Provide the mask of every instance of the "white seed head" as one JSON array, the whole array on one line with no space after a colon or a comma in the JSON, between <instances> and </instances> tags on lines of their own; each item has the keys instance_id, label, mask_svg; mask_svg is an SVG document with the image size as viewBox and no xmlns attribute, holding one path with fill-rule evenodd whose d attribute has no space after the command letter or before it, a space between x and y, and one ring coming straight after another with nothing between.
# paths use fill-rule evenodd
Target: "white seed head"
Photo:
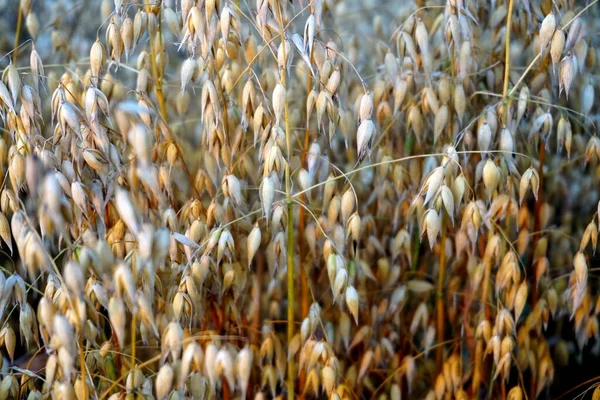
<instances>
[{"instance_id":1,"label":"white seed head","mask_svg":"<svg viewBox=\"0 0 600 400\"><path fill-rule=\"evenodd\" d=\"M525 113L527 109L529 100L529 90L527 86L523 86L520 91L519 96L517 110L517 122L521 120Z\"/></svg>"},{"instance_id":2,"label":"white seed head","mask_svg":"<svg viewBox=\"0 0 600 400\"><path fill-rule=\"evenodd\" d=\"M353 286L349 285L345 290L345 294L346 304L348 308L353 316L357 325L358 325L359 300L358 294L356 290Z\"/></svg>"},{"instance_id":3,"label":"white seed head","mask_svg":"<svg viewBox=\"0 0 600 400\"><path fill-rule=\"evenodd\" d=\"M370 120L372 116L374 107L373 103L373 99L371 95L366 93L361 96L359 107L359 119L361 123L366 120Z\"/></svg>"},{"instance_id":4,"label":"white seed head","mask_svg":"<svg viewBox=\"0 0 600 400\"><path fill-rule=\"evenodd\" d=\"M554 71L556 64L559 63L565 47L565 42L566 40L564 32L562 29L559 29L554 32L551 43L550 48L550 52L553 68Z\"/></svg>"},{"instance_id":5,"label":"white seed head","mask_svg":"<svg viewBox=\"0 0 600 400\"><path fill-rule=\"evenodd\" d=\"M234 359L228 349L223 348L217 352L215 360L216 364L215 366L217 374L225 378L230 388L233 389L235 388L235 378Z\"/></svg>"},{"instance_id":6,"label":"white seed head","mask_svg":"<svg viewBox=\"0 0 600 400\"><path fill-rule=\"evenodd\" d=\"M165 399L171 391L174 377L174 373L173 368L168 364L164 364L160 369L158 373L156 378L155 385L156 395L159 400Z\"/></svg>"},{"instance_id":7,"label":"white seed head","mask_svg":"<svg viewBox=\"0 0 600 400\"><path fill-rule=\"evenodd\" d=\"M581 113L586 116L589 115L595 101L595 91L593 85L588 83L582 88L581 101Z\"/></svg>"},{"instance_id":8,"label":"white seed head","mask_svg":"<svg viewBox=\"0 0 600 400\"><path fill-rule=\"evenodd\" d=\"M577 69L576 58L574 55L570 55L563 58L560 63L559 70L559 94L564 90L567 100L570 92L571 85L576 74Z\"/></svg>"},{"instance_id":9,"label":"white seed head","mask_svg":"<svg viewBox=\"0 0 600 400\"><path fill-rule=\"evenodd\" d=\"M125 344L125 329L127 321L125 307L124 303L118 296L112 296L109 301L108 307L109 319L116 335L121 349Z\"/></svg>"},{"instance_id":10,"label":"white seed head","mask_svg":"<svg viewBox=\"0 0 600 400\"><path fill-rule=\"evenodd\" d=\"M569 51L571 49L580 41L583 34L583 25L580 17L576 17L572 22L569 28L566 41L565 47L565 51Z\"/></svg>"},{"instance_id":11,"label":"white seed head","mask_svg":"<svg viewBox=\"0 0 600 400\"><path fill-rule=\"evenodd\" d=\"M496 164L490 159L488 159L485 164L483 168L483 179L484 185L488 194L488 198L490 198L496 190L499 184L501 176L500 170Z\"/></svg>"},{"instance_id":12,"label":"white seed head","mask_svg":"<svg viewBox=\"0 0 600 400\"><path fill-rule=\"evenodd\" d=\"M357 131L357 149L358 159L361 160L370 153L370 151L375 131L375 124L369 119L364 119L360 124Z\"/></svg>"},{"instance_id":13,"label":"white seed head","mask_svg":"<svg viewBox=\"0 0 600 400\"><path fill-rule=\"evenodd\" d=\"M237 380L237 386L240 390L242 395L242 399L245 399L248 388L249 383L252 370L253 360L253 356L252 351L247 345L241 350L239 351L236 357L235 365Z\"/></svg>"},{"instance_id":14,"label":"white seed head","mask_svg":"<svg viewBox=\"0 0 600 400\"><path fill-rule=\"evenodd\" d=\"M279 121L280 121L283 114L286 100L286 94L285 89L282 84L278 83L275 87L273 91L272 100L274 114L276 121L276 125L279 125Z\"/></svg>"},{"instance_id":15,"label":"white seed head","mask_svg":"<svg viewBox=\"0 0 600 400\"><path fill-rule=\"evenodd\" d=\"M83 271L81 265L74 261L68 261L64 268L63 274L66 286L72 294L78 295L82 292L85 287L85 283Z\"/></svg>"},{"instance_id":16,"label":"white seed head","mask_svg":"<svg viewBox=\"0 0 600 400\"><path fill-rule=\"evenodd\" d=\"M275 195L275 184L273 176L266 176L262 181L260 189L260 194L262 206L263 213L268 220L270 215Z\"/></svg>"},{"instance_id":17,"label":"white seed head","mask_svg":"<svg viewBox=\"0 0 600 400\"><path fill-rule=\"evenodd\" d=\"M438 214L435 209L428 209L424 215L424 219L422 223L421 234L421 238L426 232L428 238L431 250L433 248L437 240L437 236L441 229L441 221Z\"/></svg>"},{"instance_id":18,"label":"white seed head","mask_svg":"<svg viewBox=\"0 0 600 400\"><path fill-rule=\"evenodd\" d=\"M550 13L543 20L540 28L539 37L540 52L544 53L548 45L552 39L554 32L556 28L556 18L554 14Z\"/></svg>"},{"instance_id":19,"label":"white seed head","mask_svg":"<svg viewBox=\"0 0 600 400\"><path fill-rule=\"evenodd\" d=\"M134 235L138 234L140 230L140 224L138 221L135 209L133 204L128 193L124 188L118 187L116 190L115 205L120 216L123 221Z\"/></svg>"},{"instance_id":20,"label":"white seed head","mask_svg":"<svg viewBox=\"0 0 600 400\"><path fill-rule=\"evenodd\" d=\"M480 125L477 131L477 137L478 149L481 151L486 151L490 150L492 139L492 132L490 127L486 122Z\"/></svg>"}]
</instances>

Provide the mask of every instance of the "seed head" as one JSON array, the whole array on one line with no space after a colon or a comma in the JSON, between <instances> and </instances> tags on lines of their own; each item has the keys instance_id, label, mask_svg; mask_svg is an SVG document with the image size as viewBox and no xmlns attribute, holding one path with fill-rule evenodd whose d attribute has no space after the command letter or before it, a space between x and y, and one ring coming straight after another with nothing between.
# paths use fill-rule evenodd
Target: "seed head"
<instances>
[{"instance_id":1,"label":"seed head","mask_svg":"<svg viewBox=\"0 0 600 400\"><path fill-rule=\"evenodd\" d=\"M550 48L550 52L553 68L554 71L556 66L559 62L563 52L565 48L565 35L563 29L558 29L553 34L551 43Z\"/></svg>"},{"instance_id":2,"label":"seed head","mask_svg":"<svg viewBox=\"0 0 600 400\"><path fill-rule=\"evenodd\" d=\"M435 209L428 209L424 215L424 219L422 223L421 234L421 238L427 231L427 235L431 250L434 246L436 244L437 236L441 229L441 222L438 214Z\"/></svg>"},{"instance_id":3,"label":"seed head","mask_svg":"<svg viewBox=\"0 0 600 400\"><path fill-rule=\"evenodd\" d=\"M359 300L358 294L355 288L349 285L346 289L345 292L346 304L351 313L354 318L357 325L358 325Z\"/></svg>"},{"instance_id":4,"label":"seed head","mask_svg":"<svg viewBox=\"0 0 600 400\"><path fill-rule=\"evenodd\" d=\"M370 120L372 117L374 107L373 103L373 99L371 95L366 93L361 96L360 100L359 109L359 119L361 123L366 120Z\"/></svg>"},{"instance_id":5,"label":"seed head","mask_svg":"<svg viewBox=\"0 0 600 400\"><path fill-rule=\"evenodd\" d=\"M559 71L559 94L564 90L567 100L569 95L570 89L577 70L577 58L573 55L568 55L561 60Z\"/></svg>"},{"instance_id":6,"label":"seed head","mask_svg":"<svg viewBox=\"0 0 600 400\"><path fill-rule=\"evenodd\" d=\"M357 134L357 152L359 161L369 154L370 152L375 131L375 124L369 119L364 119L361 123L358 129Z\"/></svg>"},{"instance_id":7,"label":"seed head","mask_svg":"<svg viewBox=\"0 0 600 400\"><path fill-rule=\"evenodd\" d=\"M539 38L540 52L544 53L552 38L554 34L556 27L556 19L555 14L551 13L546 16L542 22L539 33Z\"/></svg>"},{"instance_id":8,"label":"seed head","mask_svg":"<svg viewBox=\"0 0 600 400\"><path fill-rule=\"evenodd\" d=\"M247 345L241 350L239 351L236 357L235 366L237 378L237 387L239 387L242 395L242 399L245 399L248 388L250 378L252 370L253 360L253 355L251 350Z\"/></svg>"},{"instance_id":9,"label":"seed head","mask_svg":"<svg viewBox=\"0 0 600 400\"><path fill-rule=\"evenodd\" d=\"M572 22L569 28L569 33L568 31L565 47L565 51L569 51L580 41L583 34L583 28L581 18L577 16Z\"/></svg>"},{"instance_id":10,"label":"seed head","mask_svg":"<svg viewBox=\"0 0 600 400\"><path fill-rule=\"evenodd\" d=\"M496 190L500 181L501 175L500 169L498 167L491 159L488 159L485 164L483 170L483 181L489 198L491 199L492 195Z\"/></svg>"}]
</instances>

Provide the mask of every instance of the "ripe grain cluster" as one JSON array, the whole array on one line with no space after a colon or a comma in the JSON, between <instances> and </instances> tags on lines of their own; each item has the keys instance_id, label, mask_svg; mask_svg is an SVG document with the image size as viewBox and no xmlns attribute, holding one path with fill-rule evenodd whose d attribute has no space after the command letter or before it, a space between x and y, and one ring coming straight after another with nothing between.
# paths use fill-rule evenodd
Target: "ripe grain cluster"
<instances>
[{"instance_id":1,"label":"ripe grain cluster","mask_svg":"<svg viewBox=\"0 0 600 400\"><path fill-rule=\"evenodd\" d=\"M594 94L599 88L600 5L597 0L434 0L430 1L278 0L0 0L1 51L0 110L0 399L264 399L268 398L391 399L549 398L559 370L579 363L584 355L600 356L600 295L596 251L600 222L600 108Z\"/></svg>"}]
</instances>

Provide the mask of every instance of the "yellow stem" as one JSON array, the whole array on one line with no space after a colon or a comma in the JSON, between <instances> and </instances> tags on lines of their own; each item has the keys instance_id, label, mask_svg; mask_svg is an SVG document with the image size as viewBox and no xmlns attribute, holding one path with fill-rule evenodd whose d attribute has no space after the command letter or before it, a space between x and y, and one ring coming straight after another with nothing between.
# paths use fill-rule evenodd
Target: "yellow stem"
<instances>
[{"instance_id":1,"label":"yellow stem","mask_svg":"<svg viewBox=\"0 0 600 400\"><path fill-rule=\"evenodd\" d=\"M133 313L132 317L131 328L131 363L130 367L132 371L135 367L136 353L136 338L137 334L136 332L137 322L136 313Z\"/></svg>"},{"instance_id":2,"label":"yellow stem","mask_svg":"<svg viewBox=\"0 0 600 400\"><path fill-rule=\"evenodd\" d=\"M15 34L14 47L12 59L13 59L13 63L16 67L17 61L17 55L21 29L23 16L23 11L21 7L19 5L18 9L17 24Z\"/></svg>"},{"instance_id":3,"label":"yellow stem","mask_svg":"<svg viewBox=\"0 0 600 400\"><path fill-rule=\"evenodd\" d=\"M309 308L309 297L307 267L304 262L305 248L304 236L305 234L305 211L303 207L299 207L299 230L298 234L299 252L300 277L301 305L301 318L305 318L308 314ZM310 133L309 124L309 115L307 115L302 157L302 167L306 168L308 148L309 148L309 137ZM303 393L303 389L305 381L305 375L304 371L300 371L299 375L298 390L299 393ZM310 93L312 88L312 76L309 71L307 82L307 97ZM304 200L308 203L308 196L304 195L299 199ZM303 397L301 394L300 396L301 400Z\"/></svg>"},{"instance_id":4,"label":"yellow stem","mask_svg":"<svg viewBox=\"0 0 600 400\"><path fill-rule=\"evenodd\" d=\"M510 101L507 97L508 93L508 89L510 69L510 42L512 23L512 16L513 4L514 0L509 0L506 27L505 46L504 79L503 94L503 98L505 102L504 119L504 125L508 124L508 120L509 112Z\"/></svg>"},{"instance_id":5,"label":"yellow stem","mask_svg":"<svg viewBox=\"0 0 600 400\"><path fill-rule=\"evenodd\" d=\"M162 88L162 77L159 73L158 68L156 61L157 52L154 41L155 37L149 33L149 42L151 53L151 58L152 70L153 78L155 82L155 92L160 109L162 117L166 123L168 122L168 118L165 99ZM159 42L162 42L161 35L161 19L160 14L161 4L159 1L158 5L159 15L157 16L158 24L158 28ZM146 0L146 12L151 14L152 10L149 0Z\"/></svg>"},{"instance_id":6,"label":"yellow stem","mask_svg":"<svg viewBox=\"0 0 600 400\"><path fill-rule=\"evenodd\" d=\"M168 119L165 100L162 88L162 76L159 75L158 67L156 61L156 56L157 54L154 42L155 38L149 31L149 42L151 53L151 60L153 77L155 82L155 91L163 120L167 123ZM131 324L131 363L130 367L132 370L135 366L136 355L137 321L137 316L133 312ZM160 0L156 5L158 6L158 17L157 15L158 24L157 31L159 39L159 46L162 47L161 20L160 12L162 4ZM151 5L149 0L146 0L146 12L149 13L153 12ZM133 275L134 281L137 285L137 274L134 266L133 271ZM178 145L175 146L183 162L183 157ZM193 182L191 182L193 188L194 187Z\"/></svg>"},{"instance_id":7,"label":"yellow stem","mask_svg":"<svg viewBox=\"0 0 600 400\"><path fill-rule=\"evenodd\" d=\"M213 71L215 76L217 89L219 94L222 99L223 103L223 116L224 134L227 142L229 137L228 134L229 133L228 128L229 124L228 119L228 111L227 98L223 89L222 84L221 78L217 70L217 66L216 61L213 60Z\"/></svg>"},{"instance_id":8,"label":"yellow stem","mask_svg":"<svg viewBox=\"0 0 600 400\"><path fill-rule=\"evenodd\" d=\"M155 92L159 106L161 115L165 123L168 123L168 117L165 98L162 88L163 80L162 76L159 73L156 61L157 52L154 40L156 38L149 34L149 42L151 53L151 57L152 73L155 84ZM172 135L172 140L189 180L192 190L198 199L199 194L194 183L194 179L184 159L183 152L176 139L174 133ZM160 1L156 4L159 8L158 23L157 32L158 30L158 48L162 50L162 27L160 13L162 3ZM150 0L145 0L146 8L147 13L153 12L152 11Z\"/></svg>"},{"instance_id":9,"label":"yellow stem","mask_svg":"<svg viewBox=\"0 0 600 400\"><path fill-rule=\"evenodd\" d=\"M490 309L488 299L491 273L492 263L488 260L484 260L484 269L485 267L484 274L482 284L482 293L481 298L482 306L485 312L485 318L489 320L491 315L490 314Z\"/></svg>"},{"instance_id":10,"label":"yellow stem","mask_svg":"<svg viewBox=\"0 0 600 400\"><path fill-rule=\"evenodd\" d=\"M293 217L293 204L291 194L291 173L289 165L291 158L291 138L287 94L287 72L285 62L284 62L281 69L281 83L286 93L284 105L285 128L287 160L285 168L286 196L288 218L287 225L287 293L288 300L287 315L287 335L288 343L291 343L294 335L294 281L293 250L294 246ZM294 361L292 357L288 360L287 375L287 396L288 400L293 400L295 396L295 382ZM277 14L282 46L283 59L286 60L285 35L280 1L277 0Z\"/></svg>"},{"instance_id":11,"label":"yellow stem","mask_svg":"<svg viewBox=\"0 0 600 400\"><path fill-rule=\"evenodd\" d=\"M475 353L474 358L475 363L471 391L471 398L478 398L479 389L481 381L481 370L483 355L483 343L481 339L478 339L477 341Z\"/></svg>"},{"instance_id":12,"label":"yellow stem","mask_svg":"<svg viewBox=\"0 0 600 400\"><path fill-rule=\"evenodd\" d=\"M79 345L79 353L80 361L81 377L83 384L83 398L88 399L87 377L86 370L85 358L84 345L84 337L83 339L85 323L86 322L80 321Z\"/></svg>"},{"instance_id":13,"label":"yellow stem","mask_svg":"<svg viewBox=\"0 0 600 400\"><path fill-rule=\"evenodd\" d=\"M437 317L437 325L436 329L437 333L437 339L438 343L442 343L444 340L445 318L444 311L446 305L444 303L444 285L446 269L446 254L445 250L446 228L442 226L442 232L440 244L439 269L438 275L436 299ZM436 369L438 374L442 371L443 363L443 357L444 347L441 346L436 349Z\"/></svg>"},{"instance_id":14,"label":"yellow stem","mask_svg":"<svg viewBox=\"0 0 600 400\"><path fill-rule=\"evenodd\" d=\"M533 244L532 248L534 253L541 235L541 231L543 228L541 224L543 200L544 162L545 163L545 142L540 138L539 149L538 183L539 187L538 192L538 196L535 203L534 226ZM538 298L538 282L537 278L538 276L537 272L538 264L537 260L533 260L533 269L532 305L536 305Z\"/></svg>"}]
</instances>

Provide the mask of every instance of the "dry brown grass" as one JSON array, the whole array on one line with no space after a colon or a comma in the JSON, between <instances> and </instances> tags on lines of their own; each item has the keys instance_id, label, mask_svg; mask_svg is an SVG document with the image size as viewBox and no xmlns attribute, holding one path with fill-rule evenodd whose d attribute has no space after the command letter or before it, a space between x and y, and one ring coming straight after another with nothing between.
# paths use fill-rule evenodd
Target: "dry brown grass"
<instances>
[{"instance_id":1,"label":"dry brown grass","mask_svg":"<svg viewBox=\"0 0 600 400\"><path fill-rule=\"evenodd\" d=\"M0 276L0 347L3 353L0 398L157 399L201 398L458 399L479 398L526 399L550 396L559 369L578 364L582 354L600 353L599 304L596 252L600 220L598 109L598 1L469 1L386 3L352 1L210 0L154 1L21 0L18 6L0 1L6 16L0 20L14 35L0 41L5 53L0 92L0 234L3 261ZM597 388L594 379L581 388Z\"/></svg>"}]
</instances>

